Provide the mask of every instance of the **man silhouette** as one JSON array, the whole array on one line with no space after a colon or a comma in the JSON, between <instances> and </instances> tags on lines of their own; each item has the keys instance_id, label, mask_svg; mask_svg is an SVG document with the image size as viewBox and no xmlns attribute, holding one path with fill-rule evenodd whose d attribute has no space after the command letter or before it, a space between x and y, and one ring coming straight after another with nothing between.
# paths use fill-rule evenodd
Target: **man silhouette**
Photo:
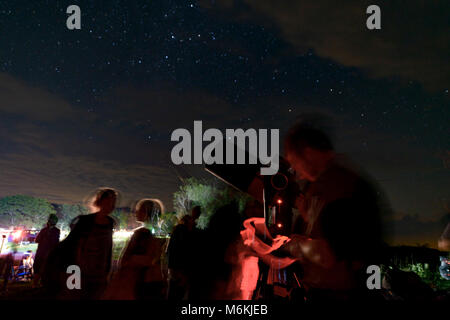
<instances>
[{"instance_id":1,"label":"man silhouette","mask_svg":"<svg viewBox=\"0 0 450 320\"><path fill-rule=\"evenodd\" d=\"M285 247L293 257L298 258L303 268L303 283L309 290L311 296L320 299L347 299L361 297L360 291L367 290L365 283L367 276L365 272L368 265L378 263L377 258L382 244L381 239L380 206L377 192L367 180L357 171L340 163L330 138L322 131L316 128L299 122L290 129L285 139L285 150L286 158L295 172L298 179L307 181L306 186L297 200L297 208L300 213L300 218L294 222L292 240Z\"/></svg>"}]
</instances>

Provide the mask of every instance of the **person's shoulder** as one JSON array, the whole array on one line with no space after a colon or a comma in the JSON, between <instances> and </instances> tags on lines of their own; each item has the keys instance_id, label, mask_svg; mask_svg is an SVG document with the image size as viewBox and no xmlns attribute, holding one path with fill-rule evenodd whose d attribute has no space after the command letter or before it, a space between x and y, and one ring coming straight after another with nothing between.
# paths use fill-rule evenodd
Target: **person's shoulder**
<instances>
[{"instance_id":1,"label":"person's shoulder","mask_svg":"<svg viewBox=\"0 0 450 320\"><path fill-rule=\"evenodd\" d=\"M107 216L108 219L110 223L111 228L116 229L119 224L117 220L113 217L111 216Z\"/></svg>"},{"instance_id":2,"label":"person's shoulder","mask_svg":"<svg viewBox=\"0 0 450 320\"><path fill-rule=\"evenodd\" d=\"M180 223L175 226L173 231L182 232L187 230L187 226L183 223Z\"/></svg>"},{"instance_id":3,"label":"person's shoulder","mask_svg":"<svg viewBox=\"0 0 450 320\"><path fill-rule=\"evenodd\" d=\"M150 230L144 227L141 227L137 229L136 228L131 238L137 241L144 241L153 238L153 236Z\"/></svg>"},{"instance_id":4,"label":"person's shoulder","mask_svg":"<svg viewBox=\"0 0 450 320\"><path fill-rule=\"evenodd\" d=\"M86 214L82 215L79 215L75 217L72 221L72 224L77 224L79 222L83 222L96 219L95 218L95 214Z\"/></svg>"},{"instance_id":5,"label":"person's shoulder","mask_svg":"<svg viewBox=\"0 0 450 320\"><path fill-rule=\"evenodd\" d=\"M139 235L151 235L151 231L148 228L142 227L135 229L134 234Z\"/></svg>"},{"instance_id":6,"label":"person's shoulder","mask_svg":"<svg viewBox=\"0 0 450 320\"><path fill-rule=\"evenodd\" d=\"M70 228L73 229L73 227L77 225L79 223L82 216L80 215L78 216L77 216L71 220L70 224Z\"/></svg>"},{"instance_id":7,"label":"person's shoulder","mask_svg":"<svg viewBox=\"0 0 450 320\"><path fill-rule=\"evenodd\" d=\"M80 215L76 217L71 221L70 226L71 229L82 227L90 224L94 223L95 219L95 214L87 214L85 215Z\"/></svg>"},{"instance_id":8,"label":"person's shoulder","mask_svg":"<svg viewBox=\"0 0 450 320\"><path fill-rule=\"evenodd\" d=\"M55 226L51 227L53 228L48 228L48 230L46 231L53 233L60 233L60 229Z\"/></svg>"}]
</instances>

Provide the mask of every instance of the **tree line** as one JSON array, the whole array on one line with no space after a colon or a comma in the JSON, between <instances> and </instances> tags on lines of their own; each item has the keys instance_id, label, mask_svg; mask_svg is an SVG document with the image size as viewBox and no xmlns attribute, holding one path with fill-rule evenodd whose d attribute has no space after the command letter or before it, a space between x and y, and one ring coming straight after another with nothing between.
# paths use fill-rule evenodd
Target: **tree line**
<instances>
[{"instance_id":1,"label":"tree line","mask_svg":"<svg viewBox=\"0 0 450 320\"><path fill-rule=\"evenodd\" d=\"M189 178L184 180L178 191L173 194L173 205L174 211L163 213L155 222L153 227L156 233L163 234L170 234L173 228L179 220L186 214L188 214L192 207L198 205L202 208L202 214L198 222L198 228L205 228L208 224L209 220L215 209L232 201L238 202L240 209L243 210L248 199L247 196L215 180L200 180L193 178ZM12 226L29 229L33 228L40 229L45 225L50 214L55 214L59 217L58 226L63 229L69 229L70 223L75 217L89 213L87 208L81 204L61 204L53 203L45 199L34 197L27 195L14 195L0 198L0 227L8 228ZM134 215L129 207L123 207L115 209L112 215L117 222L118 229L131 229L137 227Z\"/></svg>"}]
</instances>

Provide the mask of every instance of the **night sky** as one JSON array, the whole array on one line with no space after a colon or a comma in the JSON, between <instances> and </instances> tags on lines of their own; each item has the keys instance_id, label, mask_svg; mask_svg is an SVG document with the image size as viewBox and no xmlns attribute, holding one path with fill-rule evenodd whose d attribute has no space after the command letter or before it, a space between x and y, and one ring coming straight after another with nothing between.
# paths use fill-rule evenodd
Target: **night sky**
<instances>
[{"instance_id":1,"label":"night sky","mask_svg":"<svg viewBox=\"0 0 450 320\"><path fill-rule=\"evenodd\" d=\"M450 4L447 0L435 1L326 1L234 0L176 1L169 0L99 1L10 1L0 0L0 196L23 194L41 197L60 203L78 203L96 186L111 186L120 190L125 201L146 197L159 197L171 208L172 194L180 184L170 160L170 133L177 128L193 129L193 120L202 120L204 127L229 128L279 128L282 134L303 112L319 112L332 118L337 149L365 168L381 185L388 196L398 221L397 241L433 242L437 228L434 222L443 220L450 202L450 112L449 108L450 68ZM371 31L366 28L366 7L371 4L379 4L382 14L382 29ZM66 9L71 3L81 7L81 30L68 30ZM205 177L201 166L185 166L176 169L180 175Z\"/></svg>"}]
</instances>

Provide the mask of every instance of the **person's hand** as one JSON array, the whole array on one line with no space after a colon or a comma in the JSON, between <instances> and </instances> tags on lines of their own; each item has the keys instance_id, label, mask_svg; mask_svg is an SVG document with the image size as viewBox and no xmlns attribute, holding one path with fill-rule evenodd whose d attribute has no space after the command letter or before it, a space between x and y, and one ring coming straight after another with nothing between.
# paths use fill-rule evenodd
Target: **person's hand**
<instances>
[{"instance_id":1,"label":"person's hand","mask_svg":"<svg viewBox=\"0 0 450 320\"><path fill-rule=\"evenodd\" d=\"M305 236L296 234L292 234L290 238L290 241L286 242L282 249L286 252L292 257L299 259L303 258L303 245L309 241L309 238Z\"/></svg>"},{"instance_id":2,"label":"person's hand","mask_svg":"<svg viewBox=\"0 0 450 320\"><path fill-rule=\"evenodd\" d=\"M278 235L273 239L272 246L271 245L273 251L274 251L278 249L282 246L286 244L290 241L290 238L286 236Z\"/></svg>"}]
</instances>

